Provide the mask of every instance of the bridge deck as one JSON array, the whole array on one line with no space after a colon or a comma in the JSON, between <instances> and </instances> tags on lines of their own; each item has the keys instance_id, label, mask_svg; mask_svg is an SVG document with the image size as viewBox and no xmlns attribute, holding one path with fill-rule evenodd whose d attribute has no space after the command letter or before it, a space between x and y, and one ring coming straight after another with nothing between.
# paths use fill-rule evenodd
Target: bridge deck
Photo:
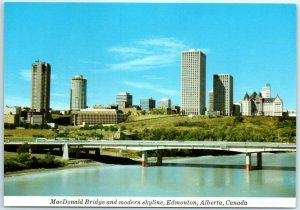
<instances>
[{"instance_id":1,"label":"bridge deck","mask_svg":"<svg viewBox=\"0 0 300 210\"><path fill-rule=\"evenodd\" d=\"M204 149L215 150L232 151L244 153L259 152L282 151L296 151L296 144L290 143L283 143L261 142L237 142L215 141L157 141L135 140L88 140L82 141L52 140L44 140L42 141L32 141L28 142L29 145L40 146L62 146L66 144L70 147L85 148L116 148L130 150L134 150L143 151L150 150L173 149ZM23 144L23 142L5 142L4 145L19 145Z\"/></svg>"}]
</instances>

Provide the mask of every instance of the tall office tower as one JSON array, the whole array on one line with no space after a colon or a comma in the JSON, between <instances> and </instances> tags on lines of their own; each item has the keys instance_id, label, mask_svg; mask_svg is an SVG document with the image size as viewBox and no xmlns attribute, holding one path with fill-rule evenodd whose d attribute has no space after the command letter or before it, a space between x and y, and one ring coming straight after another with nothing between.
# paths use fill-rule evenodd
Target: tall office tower
<instances>
[{"instance_id":1,"label":"tall office tower","mask_svg":"<svg viewBox=\"0 0 300 210\"><path fill-rule=\"evenodd\" d=\"M214 111L219 111L224 115L232 115L233 105L233 78L231 75L227 74L216 74L218 75L213 75L213 84L214 98L213 102L214 106Z\"/></svg>"},{"instance_id":2,"label":"tall office tower","mask_svg":"<svg viewBox=\"0 0 300 210\"><path fill-rule=\"evenodd\" d=\"M206 76L206 56L203 52L199 51L192 49L194 50L184 51L182 52L181 63L181 109L183 114L188 115L204 115L205 113Z\"/></svg>"},{"instance_id":3,"label":"tall office tower","mask_svg":"<svg viewBox=\"0 0 300 210\"><path fill-rule=\"evenodd\" d=\"M154 99L150 98L146 99L140 99L140 106L142 110L149 111L154 108L155 108L155 105L156 101Z\"/></svg>"},{"instance_id":4,"label":"tall office tower","mask_svg":"<svg viewBox=\"0 0 300 210\"><path fill-rule=\"evenodd\" d=\"M209 90L208 99L208 107L207 111L210 112L214 111L214 102L213 104L214 100L213 102L214 98L214 93L212 89L210 92Z\"/></svg>"},{"instance_id":5,"label":"tall office tower","mask_svg":"<svg viewBox=\"0 0 300 210\"><path fill-rule=\"evenodd\" d=\"M71 83L70 98L70 109L72 110L76 110L85 109L87 106L87 79L85 78L81 75L75 75L73 79L72 77Z\"/></svg>"},{"instance_id":6,"label":"tall office tower","mask_svg":"<svg viewBox=\"0 0 300 210\"><path fill-rule=\"evenodd\" d=\"M118 109L121 110L122 110L123 106L125 108L131 106L132 106L132 95L130 93L124 92L120 92L122 93L118 93L116 96L116 104L118 105Z\"/></svg>"},{"instance_id":7,"label":"tall office tower","mask_svg":"<svg viewBox=\"0 0 300 210\"><path fill-rule=\"evenodd\" d=\"M263 86L261 92L263 98L271 98L271 88L270 84L266 84L266 86Z\"/></svg>"},{"instance_id":8,"label":"tall office tower","mask_svg":"<svg viewBox=\"0 0 300 210\"><path fill-rule=\"evenodd\" d=\"M31 97L31 108L37 112L41 112L45 111L45 112L49 111L50 107L50 86L51 68L50 64L44 62L36 61L36 62L32 64L32 76Z\"/></svg>"},{"instance_id":9,"label":"tall office tower","mask_svg":"<svg viewBox=\"0 0 300 210\"><path fill-rule=\"evenodd\" d=\"M167 108L171 108L171 99L169 98L164 98L166 99L162 99L158 101L158 107Z\"/></svg>"}]
</instances>

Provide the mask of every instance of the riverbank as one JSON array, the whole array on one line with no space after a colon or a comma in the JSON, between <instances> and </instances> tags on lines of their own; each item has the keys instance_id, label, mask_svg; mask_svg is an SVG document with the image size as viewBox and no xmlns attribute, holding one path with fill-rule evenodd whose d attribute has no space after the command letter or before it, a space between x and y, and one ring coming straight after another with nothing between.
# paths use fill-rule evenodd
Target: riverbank
<instances>
[{"instance_id":1,"label":"riverbank","mask_svg":"<svg viewBox=\"0 0 300 210\"><path fill-rule=\"evenodd\" d=\"M68 169L75 168L89 167L96 166L103 166L108 165L110 164L101 163L94 161L87 162L85 161L81 161L83 162L78 162L74 164L68 164L64 166L55 168L42 168L32 169L28 169L17 171L9 172L5 172L4 177L8 177L22 175L34 173L39 173L52 171Z\"/></svg>"},{"instance_id":2,"label":"riverbank","mask_svg":"<svg viewBox=\"0 0 300 210\"><path fill-rule=\"evenodd\" d=\"M106 153L102 153L100 157L98 158L94 158L93 156L82 159L79 159L71 158L68 160L63 160L61 156L55 155L55 159L63 163L61 165L60 167L44 168L32 168L20 170L12 171L6 171L4 174L5 177L13 176L22 175L30 173L36 173L52 171L57 170L61 170L75 168L89 167L96 166L122 165L137 164L141 163L138 159L134 160L131 159L127 157L122 157L118 155L111 152L109 155ZM4 159L10 159L14 158L18 156L18 153L14 152L9 152L5 151L4 154ZM45 154L31 154L31 156L37 158L41 158L45 156Z\"/></svg>"},{"instance_id":3,"label":"riverbank","mask_svg":"<svg viewBox=\"0 0 300 210\"><path fill-rule=\"evenodd\" d=\"M4 175L9 176L21 175L31 173L47 172L49 171L66 169L70 168L74 168L104 165L141 165L141 156L140 152L127 150L125 151L117 149L104 149L100 151L101 156L95 156L93 153L83 159L76 159L73 153L70 156L70 160L63 160L61 154L54 155L55 159L63 164L59 164L58 163L59 167L39 168L31 168L20 170L10 171L6 171ZM215 156L235 154L236 153L225 153L221 151L189 151L183 150L177 151L173 151L164 150L162 154L164 160L170 159L174 159L186 157L206 156L209 155ZM157 159L156 155L156 151L149 152L148 157L148 165L152 166L156 165ZM18 156L18 153L14 152L9 152L5 151L4 156L5 160L10 158L14 158ZM35 153L30 156L41 159L46 155L44 153L38 154Z\"/></svg>"}]
</instances>

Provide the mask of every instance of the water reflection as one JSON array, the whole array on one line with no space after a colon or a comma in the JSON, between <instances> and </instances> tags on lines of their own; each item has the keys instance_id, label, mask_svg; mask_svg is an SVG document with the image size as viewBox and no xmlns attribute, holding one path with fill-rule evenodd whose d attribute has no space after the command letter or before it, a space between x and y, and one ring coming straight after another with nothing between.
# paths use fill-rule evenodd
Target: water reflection
<instances>
[{"instance_id":1,"label":"water reflection","mask_svg":"<svg viewBox=\"0 0 300 210\"><path fill-rule=\"evenodd\" d=\"M188 163L163 163L163 166L166 167L192 167L211 168L217 168L234 169L245 169L245 165L233 165L215 164L206 164ZM263 170L270 170L289 171L295 171L296 169L296 167L290 166L264 166L263 164ZM259 170L261 169L256 169L254 165L252 168L252 172L254 170Z\"/></svg>"},{"instance_id":2,"label":"water reflection","mask_svg":"<svg viewBox=\"0 0 300 210\"><path fill-rule=\"evenodd\" d=\"M296 175L295 168L295 164L296 154L277 154L265 155L263 158L263 169L259 170L245 171L244 156L209 157L186 158L170 160L165 160L163 166L152 166L144 168L138 165L133 165L123 166L117 165L106 167L92 167L61 170L47 173L31 174L22 176L8 177L4 178L5 195L14 195L81 196L155 196L163 197L165 196L212 197L255 197L259 196L270 197L292 197L296 195L295 184Z\"/></svg>"}]
</instances>

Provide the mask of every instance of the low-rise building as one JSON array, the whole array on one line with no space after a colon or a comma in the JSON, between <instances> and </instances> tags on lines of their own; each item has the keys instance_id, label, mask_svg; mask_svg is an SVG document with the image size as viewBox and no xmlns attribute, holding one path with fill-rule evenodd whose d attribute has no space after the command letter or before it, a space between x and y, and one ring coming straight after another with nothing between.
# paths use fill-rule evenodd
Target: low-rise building
<instances>
[{"instance_id":1,"label":"low-rise building","mask_svg":"<svg viewBox=\"0 0 300 210\"><path fill-rule=\"evenodd\" d=\"M49 119L49 116L45 116L49 113L43 112L39 112L29 111L28 114L27 119L27 123L31 124L32 125L42 125L46 123L47 122L46 119Z\"/></svg>"},{"instance_id":2,"label":"low-rise building","mask_svg":"<svg viewBox=\"0 0 300 210\"><path fill-rule=\"evenodd\" d=\"M21 108L22 107L13 106L15 107L5 106L4 109L4 123L16 125L19 125L20 124Z\"/></svg>"},{"instance_id":3,"label":"low-rise building","mask_svg":"<svg viewBox=\"0 0 300 210\"><path fill-rule=\"evenodd\" d=\"M84 124L88 125L101 124L116 124L124 121L125 117L125 116L122 111L120 111L116 109L99 109L89 108L87 109L82 109L79 111L72 111L71 114L71 120L73 125L80 125Z\"/></svg>"},{"instance_id":4,"label":"low-rise building","mask_svg":"<svg viewBox=\"0 0 300 210\"><path fill-rule=\"evenodd\" d=\"M233 106L233 114L234 116L238 116L241 115L241 103L234 103Z\"/></svg>"},{"instance_id":5,"label":"low-rise building","mask_svg":"<svg viewBox=\"0 0 300 210\"><path fill-rule=\"evenodd\" d=\"M180 106L172 106L171 109L171 113L174 114L180 114L180 110L181 110Z\"/></svg>"},{"instance_id":6,"label":"low-rise building","mask_svg":"<svg viewBox=\"0 0 300 210\"><path fill-rule=\"evenodd\" d=\"M261 93L257 94L255 91L250 97L247 92L244 98L241 103L241 115L246 116L262 116L260 115L269 116L283 116L283 103L282 99L278 96L274 98L263 98Z\"/></svg>"},{"instance_id":7,"label":"low-rise building","mask_svg":"<svg viewBox=\"0 0 300 210\"><path fill-rule=\"evenodd\" d=\"M124 107L123 106L122 110L124 114L136 115L140 115L142 110L141 110L140 106L133 105L135 106L127 107L128 108Z\"/></svg>"},{"instance_id":8,"label":"low-rise building","mask_svg":"<svg viewBox=\"0 0 300 210\"><path fill-rule=\"evenodd\" d=\"M295 110L284 110L283 113L285 117L296 117L297 115L297 111Z\"/></svg>"}]
</instances>

